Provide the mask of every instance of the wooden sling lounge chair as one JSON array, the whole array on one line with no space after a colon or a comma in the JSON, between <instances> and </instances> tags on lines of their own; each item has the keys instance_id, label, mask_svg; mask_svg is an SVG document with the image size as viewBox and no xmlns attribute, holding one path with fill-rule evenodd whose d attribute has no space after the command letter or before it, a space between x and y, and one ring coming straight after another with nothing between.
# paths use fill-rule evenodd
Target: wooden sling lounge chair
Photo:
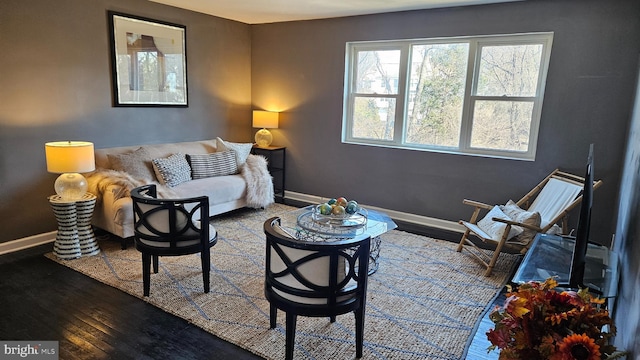
<instances>
[{"instance_id":1,"label":"wooden sling lounge chair","mask_svg":"<svg viewBox=\"0 0 640 360\"><path fill-rule=\"evenodd\" d=\"M490 205L475 201L464 199L463 203L475 207L469 222L460 219L459 223L465 227L465 231L460 241L457 251L466 250L486 266L485 276L490 276L500 254L504 250L523 254L527 251L534 236L538 233L554 232L561 234L568 234L568 213L582 201L581 192L585 178L571 174L556 169L521 199L515 203L510 201L504 206ZM492 253L480 247L468 238L473 235L492 248L495 247ZM479 215L484 209L489 211L485 217L479 220ZM594 190L601 185L602 180L593 181ZM561 221L561 230L553 232L557 225Z\"/></svg>"}]
</instances>

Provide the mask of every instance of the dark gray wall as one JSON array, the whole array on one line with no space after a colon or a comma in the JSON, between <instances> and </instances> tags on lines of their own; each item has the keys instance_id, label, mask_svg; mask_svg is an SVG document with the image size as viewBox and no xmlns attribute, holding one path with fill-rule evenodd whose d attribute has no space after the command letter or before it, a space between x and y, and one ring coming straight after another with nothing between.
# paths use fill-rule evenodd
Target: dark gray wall
<instances>
[{"instance_id":1,"label":"dark gray wall","mask_svg":"<svg viewBox=\"0 0 640 360\"><path fill-rule=\"evenodd\" d=\"M55 230L56 223L46 198L53 193L53 183L57 175L46 173L44 142L61 140L84 140L94 142L96 148L126 145L209 139L218 136L234 141L251 141L251 135L251 46L251 29L249 25L166 6L144 0L1 0L0 8L0 135L0 242ZM111 73L108 34L107 9L184 25L186 29L189 108L112 108Z\"/></svg>"},{"instance_id":2,"label":"dark gray wall","mask_svg":"<svg viewBox=\"0 0 640 360\"><path fill-rule=\"evenodd\" d=\"M253 26L252 51L252 100L255 106L282 111L281 128L275 131L275 142L287 146L287 190L326 197L343 195L369 205L453 221L470 216L470 209L461 204L464 197L494 204L518 199L556 167L583 175L589 144L595 143L595 176L604 180L604 185L596 192L592 234L595 241L608 243L614 230L616 202L640 44L640 2L633 0L548 0L384 14L313 21L270 24ZM554 39L544 101L536 160L531 162L456 155L345 144L341 143L341 126L345 55L345 42L352 41L532 32L554 31Z\"/></svg>"}]
</instances>

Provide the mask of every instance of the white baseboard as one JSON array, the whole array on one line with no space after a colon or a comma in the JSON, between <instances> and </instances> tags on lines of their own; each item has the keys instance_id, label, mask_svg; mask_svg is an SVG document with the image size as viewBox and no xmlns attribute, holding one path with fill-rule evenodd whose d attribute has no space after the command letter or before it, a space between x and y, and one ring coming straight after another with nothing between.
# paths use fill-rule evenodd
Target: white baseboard
<instances>
[{"instance_id":1,"label":"white baseboard","mask_svg":"<svg viewBox=\"0 0 640 360\"><path fill-rule=\"evenodd\" d=\"M463 227L456 222L418 215L402 212L361 204L366 208L386 213L390 217L397 220L413 224L440 229L448 231L463 233ZM44 233L10 241L4 243L0 243L0 255L25 249L41 245L55 241L56 231ZM318 196L288 191L285 191L285 199L308 203L319 203L327 199L326 198Z\"/></svg>"},{"instance_id":2,"label":"white baseboard","mask_svg":"<svg viewBox=\"0 0 640 360\"><path fill-rule=\"evenodd\" d=\"M56 237L57 231L53 231L47 233L39 234L19 239L8 241L9 242L0 243L0 255L12 252L18 251L48 243L54 242Z\"/></svg>"},{"instance_id":3,"label":"white baseboard","mask_svg":"<svg viewBox=\"0 0 640 360\"><path fill-rule=\"evenodd\" d=\"M383 212L392 218L401 221L413 224L435 228L448 231L464 233L464 227L456 222L413 214L376 207L363 204L359 204L366 208L382 212ZM327 198L318 196L294 192L289 191L285 191L285 199L289 199L294 201L298 201L308 203L321 203L322 201L326 201Z\"/></svg>"}]
</instances>

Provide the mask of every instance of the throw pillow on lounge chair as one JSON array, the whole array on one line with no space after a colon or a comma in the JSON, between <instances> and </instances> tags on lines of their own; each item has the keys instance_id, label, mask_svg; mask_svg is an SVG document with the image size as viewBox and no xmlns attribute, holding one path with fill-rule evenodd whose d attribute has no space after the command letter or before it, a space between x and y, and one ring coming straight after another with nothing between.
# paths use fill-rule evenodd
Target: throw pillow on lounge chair
<instances>
[{"instance_id":1,"label":"throw pillow on lounge chair","mask_svg":"<svg viewBox=\"0 0 640 360\"><path fill-rule=\"evenodd\" d=\"M501 205L500 208L504 213L507 216L512 220L516 222L537 227L540 227L541 221L541 216L539 212L533 211L528 211L521 209L514 201L510 200L505 205ZM513 239L512 242L516 242L525 245L532 241L538 231L518 226L513 226L519 228L523 231Z\"/></svg>"},{"instance_id":2,"label":"throw pillow on lounge chair","mask_svg":"<svg viewBox=\"0 0 640 360\"><path fill-rule=\"evenodd\" d=\"M507 225L507 224L492 219L497 218L507 220L513 220L503 212L497 204L485 215L485 217L477 222L477 226L488 235L491 240L499 241L502 237ZM521 227L512 226L507 237L507 240L511 239L524 231Z\"/></svg>"}]
</instances>

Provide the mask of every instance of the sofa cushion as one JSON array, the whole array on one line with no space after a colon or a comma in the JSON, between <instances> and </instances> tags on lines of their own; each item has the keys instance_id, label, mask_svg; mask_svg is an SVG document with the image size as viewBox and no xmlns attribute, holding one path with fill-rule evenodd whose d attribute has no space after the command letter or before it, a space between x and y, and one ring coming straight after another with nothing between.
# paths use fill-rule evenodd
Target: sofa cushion
<instances>
[{"instance_id":1,"label":"sofa cushion","mask_svg":"<svg viewBox=\"0 0 640 360\"><path fill-rule=\"evenodd\" d=\"M186 159L184 154L178 153L165 158L153 159L152 164L157 178L160 183L167 186L172 187L187 181L191 180L191 169Z\"/></svg>"},{"instance_id":2,"label":"sofa cushion","mask_svg":"<svg viewBox=\"0 0 640 360\"><path fill-rule=\"evenodd\" d=\"M233 175L238 173L237 159L234 151L225 151L206 154L188 154L187 159L191 168L191 177L194 179L198 179L218 176Z\"/></svg>"},{"instance_id":3,"label":"sofa cushion","mask_svg":"<svg viewBox=\"0 0 640 360\"><path fill-rule=\"evenodd\" d=\"M236 154L237 164L238 167L242 166L246 161L252 149L253 145L252 143L236 143L225 141L218 137L216 139L216 148L218 152L221 152L230 150L234 150Z\"/></svg>"},{"instance_id":4,"label":"sofa cushion","mask_svg":"<svg viewBox=\"0 0 640 360\"><path fill-rule=\"evenodd\" d=\"M241 175L231 175L227 176L221 176L196 179L181 184L171 189L178 198L183 198L196 196L208 196L210 207L220 204L235 201L239 199L245 199L247 186L246 183Z\"/></svg>"},{"instance_id":5,"label":"sofa cushion","mask_svg":"<svg viewBox=\"0 0 640 360\"><path fill-rule=\"evenodd\" d=\"M151 163L152 157L148 151L145 148L141 147L131 153L115 154L109 154L107 155L113 169L116 170L126 172L135 179L150 182L155 182L155 174Z\"/></svg>"}]
</instances>

